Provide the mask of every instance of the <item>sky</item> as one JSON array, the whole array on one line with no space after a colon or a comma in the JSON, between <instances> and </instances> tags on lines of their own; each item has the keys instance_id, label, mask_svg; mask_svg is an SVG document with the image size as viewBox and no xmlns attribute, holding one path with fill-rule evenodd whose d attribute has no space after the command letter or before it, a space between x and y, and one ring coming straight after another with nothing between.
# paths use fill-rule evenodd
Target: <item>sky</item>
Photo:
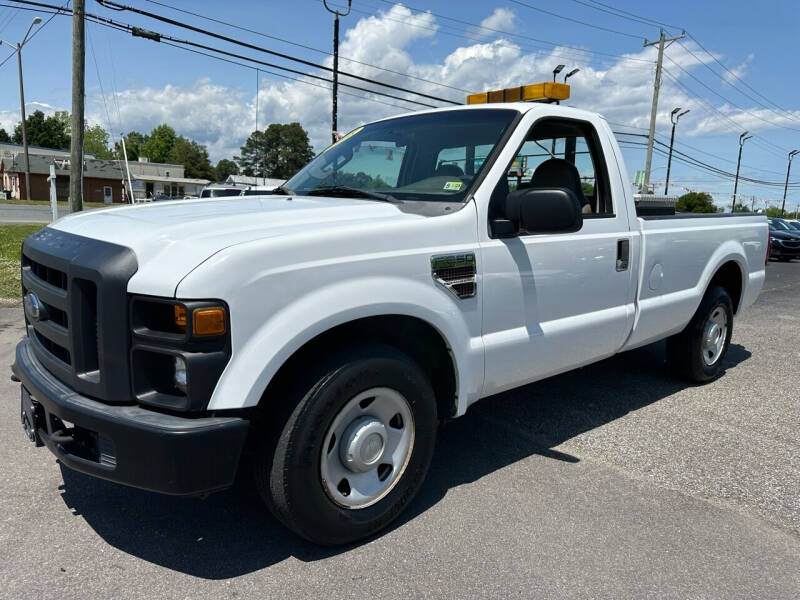
<instances>
[{"instance_id":1,"label":"sky","mask_svg":"<svg viewBox=\"0 0 800 600\"><path fill-rule=\"evenodd\" d=\"M688 36L666 48L656 132L661 144L669 144L671 110L678 107L690 110L677 125L675 150L729 173L735 173L739 134L746 130L755 136L743 145L741 176L774 184L739 182L740 199L758 208L781 203L788 151L800 147L800 88L796 40L800 25L800 4L797 0L644 2L628 0L519 0L474 1L414 0L404 4L386 0L353 0L351 14L341 18L340 70L440 98L463 102L466 93L548 80L555 65L581 69L573 78L570 105L603 113L616 131L637 134L617 137L636 143L622 145L630 177L646 163L644 143L652 99L656 51L642 42L659 38L659 22L673 35L685 29ZM307 129L317 152L330 140L331 93L327 82L262 66L260 70L219 60L92 23L87 24L86 89L87 118L117 135L132 130L146 132L164 121L186 136L207 145L213 162L234 156L255 126L298 121ZM330 67L333 19L320 0L214 2L206 0L118 0L125 4L264 48ZM11 7L13 0L0 0L0 39L18 42L37 13L45 24L23 48L26 110L69 110L71 94L71 18ZM410 100L443 107L445 103L343 77L340 81L398 96L391 98L349 88L339 88L339 130L343 132L374 119L424 108ZM327 78L325 71L218 40L128 11L115 11L88 0L86 11L127 24ZM708 191L719 205L731 205L733 179L673 160L669 192ZM10 131L20 118L15 58L0 65L0 126ZM795 165L786 206L800 205L800 157ZM667 157L654 153L651 181L663 187ZM10 48L0 48L0 62L11 56ZM344 8L345 0L329 0L329 6Z\"/></svg>"}]
</instances>

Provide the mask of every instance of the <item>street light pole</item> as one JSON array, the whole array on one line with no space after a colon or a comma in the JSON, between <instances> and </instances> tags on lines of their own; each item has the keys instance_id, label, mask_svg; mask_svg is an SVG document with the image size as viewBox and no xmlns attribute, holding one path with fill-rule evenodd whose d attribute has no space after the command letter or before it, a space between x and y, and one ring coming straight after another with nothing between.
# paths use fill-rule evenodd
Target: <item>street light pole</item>
<instances>
[{"instance_id":1,"label":"street light pole","mask_svg":"<svg viewBox=\"0 0 800 600\"><path fill-rule=\"evenodd\" d=\"M690 108L682 112L680 107L673 109L670 115L672 126L672 130L671 134L669 152L664 194L668 196L668 189L671 169L671 165L676 126L679 119L690 111Z\"/></svg>"},{"instance_id":2,"label":"street light pole","mask_svg":"<svg viewBox=\"0 0 800 600\"><path fill-rule=\"evenodd\" d=\"M326 9L335 15L334 26L333 55L332 99L332 142L337 142L337 129L338 125L337 121L338 105L338 57L339 35L339 16L346 16L350 13L352 0L348 0L348 7L346 12L340 12L337 10L332 10L327 4L327 0L323 0L323 4Z\"/></svg>"},{"instance_id":3,"label":"street light pole","mask_svg":"<svg viewBox=\"0 0 800 600\"><path fill-rule=\"evenodd\" d=\"M788 155L788 162L786 178L781 209L781 217L784 213L787 193L789 179L792 160L794 156L800 153L800 150L792 150Z\"/></svg>"},{"instance_id":4,"label":"street light pole","mask_svg":"<svg viewBox=\"0 0 800 600\"><path fill-rule=\"evenodd\" d=\"M21 49L27 41L30 33L33 26L41 22L41 18L35 16L22 41L16 44L16 45L0 40L0 45L4 43L16 50L18 61L18 69L20 96L21 124L23 144L25 175L26 200L30 200L30 174L29 153L27 139L26 117L25 106Z\"/></svg>"},{"instance_id":5,"label":"street light pole","mask_svg":"<svg viewBox=\"0 0 800 600\"><path fill-rule=\"evenodd\" d=\"M739 148L735 181L735 185L733 195L732 205L731 212L735 212L736 197L737 193L741 159L742 153L743 145L746 140L751 138L752 136L748 135L748 131L745 131L740 135L739 140Z\"/></svg>"}]
</instances>

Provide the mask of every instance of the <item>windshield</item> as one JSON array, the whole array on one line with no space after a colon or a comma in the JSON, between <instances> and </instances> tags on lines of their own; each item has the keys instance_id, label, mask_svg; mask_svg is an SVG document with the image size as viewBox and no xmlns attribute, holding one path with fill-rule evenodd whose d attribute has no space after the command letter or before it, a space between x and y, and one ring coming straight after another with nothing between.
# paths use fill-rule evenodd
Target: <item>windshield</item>
<instances>
[{"instance_id":1,"label":"windshield","mask_svg":"<svg viewBox=\"0 0 800 600\"><path fill-rule=\"evenodd\" d=\"M768 219L770 229L781 231L791 231L791 228L783 221L779 219Z\"/></svg>"},{"instance_id":2,"label":"windshield","mask_svg":"<svg viewBox=\"0 0 800 600\"><path fill-rule=\"evenodd\" d=\"M281 187L301 196L318 190L341 187L386 194L398 200L461 201L465 199L472 183L483 167L486 159L519 112L509 109L480 109L430 113L397 118L370 124L356 129L324 151Z\"/></svg>"},{"instance_id":3,"label":"windshield","mask_svg":"<svg viewBox=\"0 0 800 600\"><path fill-rule=\"evenodd\" d=\"M233 188L208 188L202 190L200 197L203 198L214 198L221 197L238 196L242 194L242 190Z\"/></svg>"}]
</instances>

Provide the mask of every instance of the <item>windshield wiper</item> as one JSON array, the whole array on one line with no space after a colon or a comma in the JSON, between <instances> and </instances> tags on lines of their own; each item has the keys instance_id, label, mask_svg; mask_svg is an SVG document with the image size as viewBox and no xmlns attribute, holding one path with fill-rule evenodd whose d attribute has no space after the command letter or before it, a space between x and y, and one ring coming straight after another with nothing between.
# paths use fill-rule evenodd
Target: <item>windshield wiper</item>
<instances>
[{"instance_id":1,"label":"windshield wiper","mask_svg":"<svg viewBox=\"0 0 800 600\"><path fill-rule=\"evenodd\" d=\"M292 192L286 188L282 186L278 186L271 191L271 194L276 195L292 195Z\"/></svg>"},{"instance_id":2,"label":"windshield wiper","mask_svg":"<svg viewBox=\"0 0 800 600\"><path fill-rule=\"evenodd\" d=\"M307 192L306 195L311 196L351 197L364 198L373 199L393 203L399 203L400 201L391 195L344 186L329 186L316 188Z\"/></svg>"}]
</instances>

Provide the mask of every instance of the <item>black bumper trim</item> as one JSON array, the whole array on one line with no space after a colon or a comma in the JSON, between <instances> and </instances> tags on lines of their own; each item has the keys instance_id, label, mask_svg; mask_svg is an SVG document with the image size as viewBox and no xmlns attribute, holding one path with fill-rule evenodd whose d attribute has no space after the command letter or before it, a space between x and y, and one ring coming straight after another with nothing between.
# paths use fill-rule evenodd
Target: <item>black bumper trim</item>
<instances>
[{"instance_id":1,"label":"black bumper trim","mask_svg":"<svg viewBox=\"0 0 800 600\"><path fill-rule=\"evenodd\" d=\"M24 339L17 345L15 362L11 369L45 413L45 423L39 425L39 436L63 464L80 472L130 486L171 495L199 495L230 487L233 483L249 426L249 420L237 417L215 417L187 418L164 414L136 406L108 405L81 395L69 388L45 369L34 354L29 339ZM94 433L102 440L109 440L113 445L116 464L91 460L70 452L67 447L53 440L50 429L51 415Z\"/></svg>"}]
</instances>

